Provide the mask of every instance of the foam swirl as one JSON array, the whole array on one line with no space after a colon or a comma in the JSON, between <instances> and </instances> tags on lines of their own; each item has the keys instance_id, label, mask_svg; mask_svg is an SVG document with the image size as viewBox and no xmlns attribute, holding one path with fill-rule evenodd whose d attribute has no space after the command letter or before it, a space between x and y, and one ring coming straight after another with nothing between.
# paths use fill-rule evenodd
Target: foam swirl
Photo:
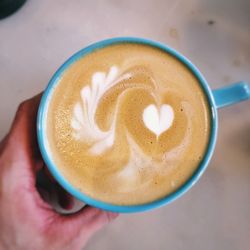
<instances>
[{"instance_id":1,"label":"foam swirl","mask_svg":"<svg viewBox=\"0 0 250 250\"><path fill-rule=\"evenodd\" d=\"M102 153L105 149L112 146L114 142L115 136L115 132L116 114L109 131L102 131L98 126L95 121L95 114L100 100L106 91L121 81L127 79L131 76L129 73L119 76L118 73L118 69L116 66L112 66L107 74L104 72L97 72L93 74L91 86L87 85L81 91L81 101L77 103L74 107L74 113L73 117L71 121L71 125L74 130L73 136L77 139L84 139L89 143L93 143L92 148L91 146L90 151L94 154L98 154Z\"/></svg>"}]
</instances>

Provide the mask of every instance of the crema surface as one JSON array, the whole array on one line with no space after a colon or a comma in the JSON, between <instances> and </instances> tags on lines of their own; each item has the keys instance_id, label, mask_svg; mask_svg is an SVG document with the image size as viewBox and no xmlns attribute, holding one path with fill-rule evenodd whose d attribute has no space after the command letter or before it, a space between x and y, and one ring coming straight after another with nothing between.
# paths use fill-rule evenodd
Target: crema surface
<instances>
[{"instance_id":1,"label":"crema surface","mask_svg":"<svg viewBox=\"0 0 250 250\"><path fill-rule=\"evenodd\" d=\"M57 167L69 182L76 188L93 198L114 204L124 205L141 204L156 200L169 194L182 185L193 173L197 168L205 153L209 138L210 130L210 113L206 98L196 78L189 69L174 57L162 50L145 45L129 43L122 43L97 50L85 56L71 65L65 72L59 81L52 95L49 105L46 133L48 141L50 154Z\"/></svg>"}]
</instances>

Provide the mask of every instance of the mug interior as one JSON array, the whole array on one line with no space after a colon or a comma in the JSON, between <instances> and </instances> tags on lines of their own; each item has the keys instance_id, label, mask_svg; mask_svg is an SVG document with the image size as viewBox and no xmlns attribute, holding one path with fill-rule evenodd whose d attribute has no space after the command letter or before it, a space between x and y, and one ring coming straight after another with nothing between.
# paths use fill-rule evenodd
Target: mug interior
<instances>
[{"instance_id":1,"label":"mug interior","mask_svg":"<svg viewBox=\"0 0 250 250\"><path fill-rule=\"evenodd\" d=\"M205 79L197 68L185 57L173 49L161 43L142 38L128 37L121 37L119 38L114 38L101 41L91 45L79 51L69 58L56 72L51 79L42 97L39 107L37 121L37 130L38 142L42 156L49 170L54 177L60 184L60 185L72 195L83 202L95 207L110 211L122 213L140 212L150 210L167 204L177 199L190 189L199 179L205 170L212 155L215 146L217 134L217 112L214 99L211 91ZM194 75L198 79L199 83L205 94L209 105L211 114L210 129L210 137L206 151L201 162L191 177L180 187L170 194L162 198L149 203L136 205L116 205L97 200L88 196L80 191L70 184L60 172L54 163L48 149L48 142L46 136L46 118L50 99L56 86L64 72L74 62L95 50L118 43L137 43L155 47L173 56L183 63Z\"/></svg>"}]
</instances>

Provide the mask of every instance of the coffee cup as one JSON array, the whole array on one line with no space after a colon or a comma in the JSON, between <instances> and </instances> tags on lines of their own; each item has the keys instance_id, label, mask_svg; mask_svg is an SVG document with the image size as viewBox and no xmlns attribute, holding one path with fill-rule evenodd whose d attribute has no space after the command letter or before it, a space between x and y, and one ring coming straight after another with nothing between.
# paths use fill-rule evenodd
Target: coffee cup
<instances>
[{"instance_id":1,"label":"coffee cup","mask_svg":"<svg viewBox=\"0 0 250 250\"><path fill-rule=\"evenodd\" d=\"M48 168L51 173L61 186L73 196L79 200L89 205L110 211L124 213L141 212L157 208L170 203L180 197L190 189L200 178L206 169L213 154L216 142L218 127L218 118L217 109L225 107L246 100L250 99L250 87L247 82L241 81L225 87L213 90L209 86L206 80L194 64L189 60L178 52L166 45L154 41L141 38L127 37L109 39L98 42L87 47L81 50L68 59L56 72L50 81L42 97L38 112L37 125L37 129L38 141L42 156ZM60 80L70 67L80 60L97 51L118 44L131 44L147 46L156 49L169 55L186 67L192 74L196 78L200 88L207 101L207 105L209 113L209 137L207 141L205 151L199 163L191 175L182 183L172 191L154 200L139 202L136 205L136 201L130 204L122 204L122 199L120 203L112 202L99 198L98 199L88 194L84 191L76 187L62 172L58 163L56 164L54 160L49 146L47 130L48 124L48 111L52 96ZM162 126L155 127L147 121L146 113L156 113L156 108L150 104L144 111L143 116L146 125L154 134L157 140L161 134ZM159 114L166 111L168 115L172 115L172 111L170 106L162 105L159 110ZM170 128L173 117L167 121ZM101 147L95 147L92 151L96 152ZM78 127L78 124L73 125L73 127ZM109 72L113 71L117 70L113 68Z\"/></svg>"}]
</instances>

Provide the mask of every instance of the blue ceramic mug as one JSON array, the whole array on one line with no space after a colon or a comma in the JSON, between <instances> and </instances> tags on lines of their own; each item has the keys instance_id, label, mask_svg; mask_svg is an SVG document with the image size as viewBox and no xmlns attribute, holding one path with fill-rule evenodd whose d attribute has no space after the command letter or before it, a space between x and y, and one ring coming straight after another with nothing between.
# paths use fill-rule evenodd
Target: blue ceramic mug
<instances>
[{"instance_id":1,"label":"blue ceramic mug","mask_svg":"<svg viewBox=\"0 0 250 250\"><path fill-rule=\"evenodd\" d=\"M87 204L106 210L125 213L136 212L141 212L159 207L167 204L182 196L186 192L197 182L207 167L215 148L217 134L218 122L217 109L240 102L244 100L250 99L250 85L242 81L226 87L214 90L211 90L206 80L197 68L185 57L173 49L161 43L141 38L127 37L123 37L121 38L114 38L98 42L87 47L81 50L68 59L56 72L50 81L42 97L38 112L37 127L38 141L42 156L50 172L63 188L68 191L71 195ZM180 187L172 193L158 200L145 204L124 206L111 204L98 200L92 198L83 193L73 186L70 183L62 174L54 163L47 146L48 141L46 137L46 123L49 101L57 84L67 68L76 61L81 58L97 49L124 42L131 43L143 44L158 48L175 57L190 69L199 81L200 85L207 97L211 114L211 129L210 138L203 159L191 177Z\"/></svg>"}]
</instances>

